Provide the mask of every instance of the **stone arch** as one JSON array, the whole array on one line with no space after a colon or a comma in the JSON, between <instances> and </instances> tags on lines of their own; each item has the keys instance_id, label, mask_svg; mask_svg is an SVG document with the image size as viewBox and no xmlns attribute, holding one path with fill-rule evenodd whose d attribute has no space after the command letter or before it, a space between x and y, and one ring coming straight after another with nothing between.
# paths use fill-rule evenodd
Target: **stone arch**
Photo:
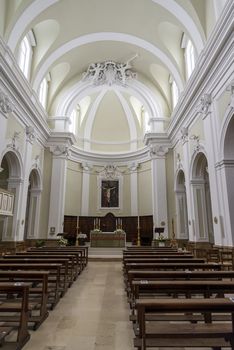
<instances>
[{"instance_id":1,"label":"stone arch","mask_svg":"<svg viewBox=\"0 0 234 350\"><path fill-rule=\"evenodd\" d=\"M29 176L29 183L27 197L27 202L25 214L25 222L24 235L24 239L29 238L33 238L38 237L39 223L40 211L40 207L42 187L42 182L41 175L39 169L35 168L32 168L30 173Z\"/></svg>"},{"instance_id":2,"label":"stone arch","mask_svg":"<svg viewBox=\"0 0 234 350\"><path fill-rule=\"evenodd\" d=\"M193 201L194 211L194 215L193 228L195 235L196 241L208 241L214 244L214 238L213 221L210 191L208 162L206 155L202 152L198 152L196 155L192 164L192 176L191 181Z\"/></svg>"},{"instance_id":3,"label":"stone arch","mask_svg":"<svg viewBox=\"0 0 234 350\"><path fill-rule=\"evenodd\" d=\"M7 150L3 153L0 165L2 169L0 178L1 180L1 186L10 191L14 193L14 202L13 217L4 217L0 223L0 227L2 234L1 240L9 241L16 240L20 223L18 219L19 213L19 201L21 193L23 173L22 175L22 161L20 155L14 150Z\"/></svg>"},{"instance_id":4,"label":"stone arch","mask_svg":"<svg viewBox=\"0 0 234 350\"><path fill-rule=\"evenodd\" d=\"M185 183L185 175L183 170L179 169L176 175L175 187L176 201L176 209L177 219L176 223L177 227L177 238L188 239L189 233L188 224L187 203L187 199Z\"/></svg>"}]
</instances>

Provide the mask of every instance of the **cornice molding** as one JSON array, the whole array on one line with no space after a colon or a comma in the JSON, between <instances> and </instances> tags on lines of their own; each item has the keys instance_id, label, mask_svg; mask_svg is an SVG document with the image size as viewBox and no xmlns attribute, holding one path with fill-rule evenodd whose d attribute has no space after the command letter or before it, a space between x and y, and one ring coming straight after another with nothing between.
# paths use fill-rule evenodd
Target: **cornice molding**
<instances>
[{"instance_id":1,"label":"cornice molding","mask_svg":"<svg viewBox=\"0 0 234 350\"><path fill-rule=\"evenodd\" d=\"M197 115L198 113L194 113L201 97L205 93L211 95L216 85L219 84L221 78L231 65L233 65L233 28L234 6L234 1L228 0L221 16L216 24L216 25L203 50L197 60L195 69L185 87L185 89L180 96L179 102L171 117L171 121L168 127L168 135L171 140L172 144L176 142L174 139L178 134L179 129L181 128L185 120L187 125L191 123Z\"/></svg>"},{"instance_id":2,"label":"cornice molding","mask_svg":"<svg viewBox=\"0 0 234 350\"><path fill-rule=\"evenodd\" d=\"M45 111L41 105L35 92L28 81L24 76L19 67L14 56L8 46L4 42L0 36L0 59L2 63L1 67L2 69L0 80L0 84L4 86L4 90L7 91L7 94L14 104L14 112L20 120L25 126L30 125L34 127L37 132L37 135L41 142L44 146L47 139L50 134L50 129L47 123L47 115Z\"/></svg>"}]
</instances>

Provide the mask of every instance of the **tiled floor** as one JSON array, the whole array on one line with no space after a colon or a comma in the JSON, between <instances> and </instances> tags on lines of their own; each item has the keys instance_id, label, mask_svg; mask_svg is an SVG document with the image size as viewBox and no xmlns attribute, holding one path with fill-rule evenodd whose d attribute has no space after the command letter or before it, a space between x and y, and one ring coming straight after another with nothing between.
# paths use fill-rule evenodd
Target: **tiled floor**
<instances>
[{"instance_id":1,"label":"tiled floor","mask_svg":"<svg viewBox=\"0 0 234 350\"><path fill-rule=\"evenodd\" d=\"M133 350L133 334L131 324L128 319L129 311L123 286L123 282L121 266L121 262L89 262L89 265L79 278L68 291L56 307L50 314L48 318L41 326L38 330L32 333L30 341L25 345L24 350L116 350Z\"/></svg>"}]
</instances>

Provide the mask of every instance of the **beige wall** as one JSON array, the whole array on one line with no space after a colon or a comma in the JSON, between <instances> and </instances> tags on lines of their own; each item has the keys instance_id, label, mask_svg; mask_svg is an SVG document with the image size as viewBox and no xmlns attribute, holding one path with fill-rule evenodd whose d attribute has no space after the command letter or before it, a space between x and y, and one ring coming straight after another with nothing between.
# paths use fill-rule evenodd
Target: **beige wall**
<instances>
[{"instance_id":1,"label":"beige wall","mask_svg":"<svg viewBox=\"0 0 234 350\"><path fill-rule=\"evenodd\" d=\"M45 150L44 155L43 179L43 188L41 196L41 203L40 218L39 233L39 237L42 238L47 238L48 226L49 213L50 197L51 180L52 170L52 156L49 150Z\"/></svg>"},{"instance_id":2,"label":"beige wall","mask_svg":"<svg viewBox=\"0 0 234 350\"><path fill-rule=\"evenodd\" d=\"M82 186L82 169L79 163L68 161L67 166L66 188L65 199L65 215L69 215L76 216L80 215L81 211Z\"/></svg>"},{"instance_id":3,"label":"beige wall","mask_svg":"<svg viewBox=\"0 0 234 350\"><path fill-rule=\"evenodd\" d=\"M152 183L151 166L151 162L149 161L141 164L140 168L138 172L138 187L139 199L138 197L139 213L141 215L152 215L153 212L152 207Z\"/></svg>"}]
</instances>

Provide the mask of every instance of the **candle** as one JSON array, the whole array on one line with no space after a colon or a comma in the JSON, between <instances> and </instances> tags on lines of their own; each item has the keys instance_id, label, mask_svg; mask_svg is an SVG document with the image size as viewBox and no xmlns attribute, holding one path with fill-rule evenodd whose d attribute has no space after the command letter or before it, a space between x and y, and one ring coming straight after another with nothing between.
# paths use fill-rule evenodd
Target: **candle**
<instances>
[{"instance_id":1,"label":"candle","mask_svg":"<svg viewBox=\"0 0 234 350\"><path fill-rule=\"evenodd\" d=\"M79 226L79 216L77 216L77 229Z\"/></svg>"},{"instance_id":2,"label":"candle","mask_svg":"<svg viewBox=\"0 0 234 350\"><path fill-rule=\"evenodd\" d=\"M116 220L116 230L117 228L117 218Z\"/></svg>"},{"instance_id":3,"label":"candle","mask_svg":"<svg viewBox=\"0 0 234 350\"><path fill-rule=\"evenodd\" d=\"M138 214L138 229L140 227L140 223L139 216Z\"/></svg>"}]
</instances>

